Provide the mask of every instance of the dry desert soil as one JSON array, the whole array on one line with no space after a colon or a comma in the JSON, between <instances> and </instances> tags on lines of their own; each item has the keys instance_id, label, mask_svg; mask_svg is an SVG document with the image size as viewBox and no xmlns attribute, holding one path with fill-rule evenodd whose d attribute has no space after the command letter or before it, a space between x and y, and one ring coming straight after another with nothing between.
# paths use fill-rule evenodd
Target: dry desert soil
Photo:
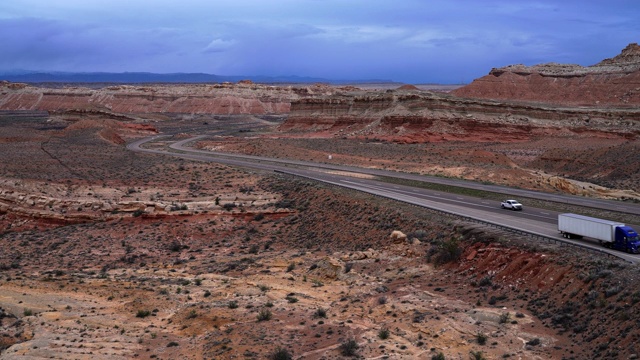
<instances>
[{"instance_id":1,"label":"dry desert soil","mask_svg":"<svg viewBox=\"0 0 640 360\"><path fill-rule=\"evenodd\" d=\"M125 144L155 134L171 135L156 147L197 134L212 134L194 145L201 149L320 162L333 163L458 178L541 191L610 199L632 203L640 202L640 114L635 107L570 108L538 102L525 103L463 98L413 87L375 89L321 85L278 87L245 82L238 84L160 86L111 86L100 89L69 87L52 89L4 82L0 100L0 359L542 359L637 359L640 354L640 268L623 260L482 225L451 215L284 174L128 151ZM639 214L620 214L525 198L527 205L640 223ZM466 193L498 201L504 194Z\"/></svg>"}]
</instances>

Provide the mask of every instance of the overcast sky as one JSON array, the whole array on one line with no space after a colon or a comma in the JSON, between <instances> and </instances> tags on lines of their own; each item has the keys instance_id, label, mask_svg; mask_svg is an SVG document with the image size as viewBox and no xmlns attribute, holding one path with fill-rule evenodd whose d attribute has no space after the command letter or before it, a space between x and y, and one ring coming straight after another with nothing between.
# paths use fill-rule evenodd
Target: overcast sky
<instances>
[{"instance_id":1,"label":"overcast sky","mask_svg":"<svg viewBox=\"0 0 640 360\"><path fill-rule=\"evenodd\" d=\"M528 65L551 62L591 65L618 54L628 43L640 41L640 0L537 0L179 0L8 0L0 2L0 71L20 69L53 71L104 72L201 72L220 75L310 76L336 80L385 79L409 83L466 83L489 72L491 68L521 63Z\"/></svg>"}]
</instances>

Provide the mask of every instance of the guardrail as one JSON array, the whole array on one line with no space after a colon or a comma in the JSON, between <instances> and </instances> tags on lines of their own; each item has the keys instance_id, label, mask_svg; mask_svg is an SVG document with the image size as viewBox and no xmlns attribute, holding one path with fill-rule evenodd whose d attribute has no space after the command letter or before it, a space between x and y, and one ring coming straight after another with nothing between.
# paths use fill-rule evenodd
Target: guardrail
<instances>
[{"instance_id":1,"label":"guardrail","mask_svg":"<svg viewBox=\"0 0 640 360\"><path fill-rule=\"evenodd\" d=\"M424 204L395 198L371 192L358 188L331 182L327 182L311 177L294 173L278 170L274 170L274 172L303 178L343 188L347 188L368 194L405 203L439 212L443 214L456 216L465 220L495 227L507 231L522 235L528 236L538 240L563 246L567 245L602 254L629 262L633 262L623 257L605 250L573 242L558 238L554 238L547 235L519 228L507 226L503 224L499 224L488 220L482 219L453 211L446 210L436 207L429 206Z\"/></svg>"}]
</instances>

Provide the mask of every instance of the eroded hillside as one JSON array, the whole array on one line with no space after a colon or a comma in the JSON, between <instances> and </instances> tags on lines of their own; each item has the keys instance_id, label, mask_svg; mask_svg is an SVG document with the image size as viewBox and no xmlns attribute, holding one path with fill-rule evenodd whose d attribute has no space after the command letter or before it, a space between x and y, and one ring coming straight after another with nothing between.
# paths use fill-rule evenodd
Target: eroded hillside
<instances>
[{"instance_id":1,"label":"eroded hillside","mask_svg":"<svg viewBox=\"0 0 640 360\"><path fill-rule=\"evenodd\" d=\"M618 55L591 66L551 63L531 66L515 65L492 69L488 75L475 80L470 84L451 92L457 96L474 98L529 101L568 105L610 107L637 107L640 103L640 46L635 43L631 43Z\"/></svg>"}]
</instances>

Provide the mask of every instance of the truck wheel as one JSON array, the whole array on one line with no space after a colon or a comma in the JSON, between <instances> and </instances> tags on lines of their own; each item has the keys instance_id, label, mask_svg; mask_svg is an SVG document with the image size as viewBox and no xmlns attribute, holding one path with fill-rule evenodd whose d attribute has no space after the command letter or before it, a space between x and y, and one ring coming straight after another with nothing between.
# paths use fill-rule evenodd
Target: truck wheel
<instances>
[{"instance_id":1,"label":"truck wheel","mask_svg":"<svg viewBox=\"0 0 640 360\"><path fill-rule=\"evenodd\" d=\"M503 205L501 205L501 208L504 209L506 207Z\"/></svg>"}]
</instances>

